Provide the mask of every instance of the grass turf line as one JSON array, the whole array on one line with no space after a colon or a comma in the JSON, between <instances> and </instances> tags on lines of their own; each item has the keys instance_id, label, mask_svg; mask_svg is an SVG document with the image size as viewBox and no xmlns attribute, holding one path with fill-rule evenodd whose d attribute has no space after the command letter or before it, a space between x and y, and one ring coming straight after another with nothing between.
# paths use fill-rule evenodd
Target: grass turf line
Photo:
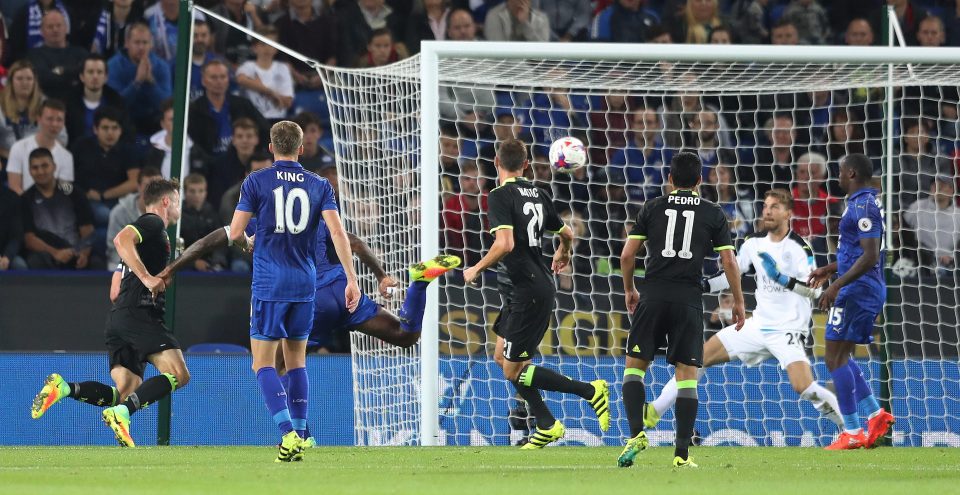
<instances>
[{"instance_id":1,"label":"grass turf line","mask_svg":"<svg viewBox=\"0 0 960 495\"><path fill-rule=\"evenodd\" d=\"M633 468L616 468L617 448L558 447L528 452L506 447L374 448L337 447L309 449L303 463L274 464L275 447L152 447L129 449L106 447L25 447L0 449L0 493L57 494L115 493L128 487L138 494L213 493L236 495L263 493L383 494L410 493L418 495L509 494L531 493L548 495L608 493L720 494L727 493L768 495L850 493L914 495L954 493L960 485L960 449L938 448L883 448L869 451L827 452L814 448L764 448L710 447L696 448L691 452L701 469L678 471L671 469L672 448L653 448L639 455Z\"/></svg>"}]
</instances>

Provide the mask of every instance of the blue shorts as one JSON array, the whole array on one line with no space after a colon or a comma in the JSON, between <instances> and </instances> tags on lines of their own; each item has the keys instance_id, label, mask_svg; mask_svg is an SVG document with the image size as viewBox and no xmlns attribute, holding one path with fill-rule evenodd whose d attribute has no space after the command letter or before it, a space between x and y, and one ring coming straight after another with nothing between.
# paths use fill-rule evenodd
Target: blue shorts
<instances>
[{"instance_id":1,"label":"blue shorts","mask_svg":"<svg viewBox=\"0 0 960 495\"><path fill-rule=\"evenodd\" d=\"M314 313L314 301L302 302L272 301L264 301L252 296L251 303L250 337L254 339L271 341L280 339L303 340L309 335Z\"/></svg>"},{"instance_id":2,"label":"blue shorts","mask_svg":"<svg viewBox=\"0 0 960 495\"><path fill-rule=\"evenodd\" d=\"M861 297L852 296L848 297L844 295L837 299L828 314L825 335L825 340L853 342L859 344L868 344L873 342L873 330L876 319L882 310L883 304L870 301L864 301Z\"/></svg>"},{"instance_id":3,"label":"blue shorts","mask_svg":"<svg viewBox=\"0 0 960 495\"><path fill-rule=\"evenodd\" d=\"M346 309L344 293L346 286L346 276L340 276L326 286L317 288L314 303L313 327L309 337L310 345L325 345L329 343L333 334L338 332L351 330L361 325L376 316L381 307L366 295L362 294L356 310L352 314Z\"/></svg>"}]
</instances>

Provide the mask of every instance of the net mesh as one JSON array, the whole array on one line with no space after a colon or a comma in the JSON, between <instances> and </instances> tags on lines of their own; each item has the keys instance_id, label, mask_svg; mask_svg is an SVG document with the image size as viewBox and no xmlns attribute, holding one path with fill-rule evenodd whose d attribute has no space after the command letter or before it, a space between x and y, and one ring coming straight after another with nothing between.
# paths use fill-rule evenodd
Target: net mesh
<instances>
[{"instance_id":1,"label":"net mesh","mask_svg":"<svg viewBox=\"0 0 960 495\"><path fill-rule=\"evenodd\" d=\"M893 442L908 445L951 444L960 440L960 374L958 370L956 242L960 226L950 185L955 183L954 152L957 136L956 65L824 64L762 64L441 58L439 66L440 157L441 185L440 197L441 217L440 247L474 265L491 243L484 214L486 193L496 184L493 158L498 140L516 136L531 145L533 179L549 190L576 236L572 268L559 276L556 315L540 347L543 361L578 379L606 378L618 391L628 324L618 266L623 240L640 204L664 193L665 166L676 151L695 150L706 165L701 193L722 205L738 243L756 230L764 191L774 187L790 188L798 204L791 227L813 246L819 266L833 260L844 196L837 183L838 161L848 153L865 152L873 161L882 187L892 244L888 245L889 297L867 372L879 396L888 397L898 421ZM322 72L328 92L347 227L381 252L388 271L396 273L419 258L419 58L384 68L360 71L326 68ZM485 276L482 288L465 287L455 276L440 281L440 442L450 444L507 444L523 437L530 421L492 360L495 336L491 329L501 304L492 276ZM709 370L701 391L703 407L696 427L708 444L813 445L828 442L836 430L807 403L801 402L774 361L752 369L734 363ZM355 336L353 343L357 433L359 444L418 442L418 349L391 351L375 340ZM601 436L584 401L547 394L548 404L568 427L568 443L618 444L626 434L623 420ZM590 164L570 175L554 174L545 156L552 140L569 135L581 138L589 148ZM824 315L816 313L809 341L817 379L830 380L822 364ZM708 335L724 324L715 294L704 298ZM656 393L670 375L659 365L647 382ZM652 434L656 444L672 440L672 426L668 420ZM894 115L886 111L887 86L893 82ZM894 147L887 149L887 119L894 119ZM707 261L705 274L717 274L717 262ZM755 286L747 276L748 310ZM366 280L368 294L375 292L372 280ZM619 403L613 417L624 418Z\"/></svg>"}]
</instances>

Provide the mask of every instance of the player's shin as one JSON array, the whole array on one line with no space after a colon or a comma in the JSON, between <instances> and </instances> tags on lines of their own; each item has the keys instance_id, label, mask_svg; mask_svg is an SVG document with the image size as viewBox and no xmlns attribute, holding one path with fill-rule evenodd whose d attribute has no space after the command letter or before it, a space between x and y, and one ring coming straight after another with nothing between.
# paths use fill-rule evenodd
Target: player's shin
<instances>
[{"instance_id":1,"label":"player's shin","mask_svg":"<svg viewBox=\"0 0 960 495\"><path fill-rule=\"evenodd\" d=\"M301 438L307 438L306 433L309 390L309 379L305 368L290 369L285 376L289 377L289 385L286 389L290 415L292 425Z\"/></svg>"},{"instance_id":2,"label":"player's shin","mask_svg":"<svg viewBox=\"0 0 960 495\"><path fill-rule=\"evenodd\" d=\"M286 401L287 395L280 381L275 368L271 367L262 367L257 372L257 381L266 405L269 411L282 434L286 434L294 430Z\"/></svg>"},{"instance_id":3,"label":"player's shin","mask_svg":"<svg viewBox=\"0 0 960 495\"><path fill-rule=\"evenodd\" d=\"M847 365L851 370L854 376L855 395L858 405L861 410L865 411L869 418L873 418L881 412L881 407L873 394L872 389L865 379L863 371L855 360L849 359Z\"/></svg>"},{"instance_id":4,"label":"player's shin","mask_svg":"<svg viewBox=\"0 0 960 495\"><path fill-rule=\"evenodd\" d=\"M816 382L812 382L800 395L801 399L810 401L815 408L822 414L836 424L838 428L843 429L844 423L837 400L837 396Z\"/></svg>"},{"instance_id":5,"label":"player's shin","mask_svg":"<svg viewBox=\"0 0 960 495\"><path fill-rule=\"evenodd\" d=\"M97 406L106 407L111 407L117 405L120 397L117 388L95 381L84 381L86 382L73 383L69 384L71 390L69 396L78 401Z\"/></svg>"},{"instance_id":6,"label":"player's shin","mask_svg":"<svg viewBox=\"0 0 960 495\"><path fill-rule=\"evenodd\" d=\"M682 380L677 382L678 389L675 410L677 425L675 456L685 460L689 458L688 452L692 437L699 404L698 397L696 380Z\"/></svg>"},{"instance_id":7,"label":"player's shin","mask_svg":"<svg viewBox=\"0 0 960 495\"><path fill-rule=\"evenodd\" d=\"M592 398L594 394L594 388L591 384L572 379L547 368L527 364L521 371L518 381L526 386L541 390L545 390L578 395L583 398L588 400Z\"/></svg>"},{"instance_id":8,"label":"player's shin","mask_svg":"<svg viewBox=\"0 0 960 495\"><path fill-rule=\"evenodd\" d=\"M546 430L552 427L556 421L550 410L546 405L538 390L522 384L514 382L514 386L518 393L526 402L528 411L536 417L537 426L542 429Z\"/></svg>"},{"instance_id":9,"label":"player's shin","mask_svg":"<svg viewBox=\"0 0 960 495\"><path fill-rule=\"evenodd\" d=\"M407 290L404 302L399 314L401 328L406 332L420 332L426 304L426 292L429 282L421 281L415 281L410 284Z\"/></svg>"},{"instance_id":10,"label":"player's shin","mask_svg":"<svg viewBox=\"0 0 960 495\"><path fill-rule=\"evenodd\" d=\"M143 382L140 387L123 402L122 406L126 407L129 414L132 415L140 409L144 408L168 395L177 388L177 380L174 375L167 373L162 373Z\"/></svg>"},{"instance_id":11,"label":"player's shin","mask_svg":"<svg viewBox=\"0 0 960 495\"><path fill-rule=\"evenodd\" d=\"M854 373L850 367L849 362L831 371L835 386L838 404L844 424L844 430L849 433L855 434L861 431L861 427L857 407L855 392L856 387Z\"/></svg>"},{"instance_id":12,"label":"player's shin","mask_svg":"<svg viewBox=\"0 0 960 495\"><path fill-rule=\"evenodd\" d=\"M651 404L655 411L658 417L662 417L668 410L674 406L677 398L677 390L676 379L675 377L671 377L658 396ZM699 380L705 373L705 368L699 368L697 374Z\"/></svg>"},{"instance_id":13,"label":"player's shin","mask_svg":"<svg viewBox=\"0 0 960 495\"><path fill-rule=\"evenodd\" d=\"M622 389L622 394L625 408L627 414L631 437L634 437L644 430L643 413L643 405L645 401L645 390L643 382L645 371L638 368L627 368L625 371Z\"/></svg>"}]
</instances>

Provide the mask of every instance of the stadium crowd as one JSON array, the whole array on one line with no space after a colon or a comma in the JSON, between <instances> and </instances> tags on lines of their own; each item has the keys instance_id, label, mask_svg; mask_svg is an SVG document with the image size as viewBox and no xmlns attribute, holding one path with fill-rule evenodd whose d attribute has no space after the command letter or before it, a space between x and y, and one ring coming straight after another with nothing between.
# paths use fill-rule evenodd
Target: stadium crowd
<instances>
[{"instance_id":1,"label":"stadium crowd","mask_svg":"<svg viewBox=\"0 0 960 495\"><path fill-rule=\"evenodd\" d=\"M882 89L727 97L693 94L588 96L546 87L537 94L498 93L463 95L451 89L442 103L441 167L444 174L443 246L473 264L489 241L481 219L495 176L492 163L498 141L514 135L533 143L533 177L554 190L555 199L579 234L573 271L560 282L565 290L616 270L616 253L639 203L663 193L663 167L678 150L697 149L706 166L702 194L720 203L729 216L731 231L740 239L754 231L764 191L772 187L790 188L796 201L793 229L811 241L822 262L830 257L843 198L834 181L838 160L848 152L865 151L880 165L883 154ZM0 72L0 269L110 269L120 260L109 239L145 211L139 195L152 178L171 176L174 83L179 0L112 0L90 9L91 0L24 0L5 3ZM924 46L960 45L960 1L672 0L196 0L202 6L323 63L349 68L386 65L418 53L422 40L592 42L830 44L879 45L883 3L894 5L908 43ZM265 149L270 124L286 117L297 121L306 132L304 167L329 177L336 172L330 123L322 80L315 70L242 33L195 15L182 236L187 245L230 220L245 175L272 163ZM895 201L899 266L904 276L944 275L956 273L960 218L956 203L958 100L956 87L917 87L901 91ZM553 175L545 153L558 128L582 138L591 152L591 164L569 176ZM250 271L250 260L239 252L221 251L195 263L196 271Z\"/></svg>"}]
</instances>

